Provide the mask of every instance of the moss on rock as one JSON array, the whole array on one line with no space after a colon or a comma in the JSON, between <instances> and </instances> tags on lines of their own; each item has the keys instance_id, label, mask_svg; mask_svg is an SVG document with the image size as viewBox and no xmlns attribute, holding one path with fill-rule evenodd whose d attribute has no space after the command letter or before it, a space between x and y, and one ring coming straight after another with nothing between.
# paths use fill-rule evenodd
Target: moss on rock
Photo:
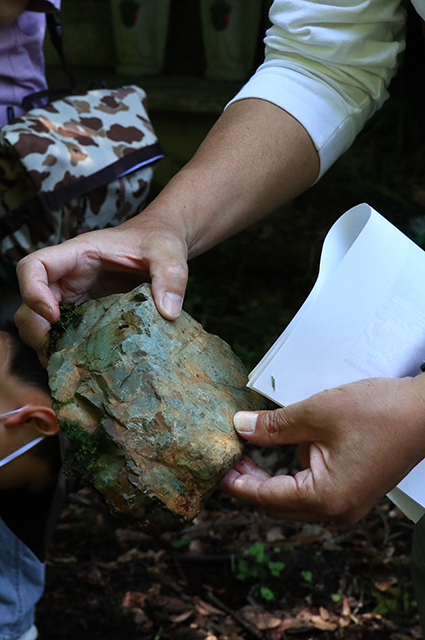
<instances>
[{"instance_id":1,"label":"moss on rock","mask_svg":"<svg viewBox=\"0 0 425 640\"><path fill-rule=\"evenodd\" d=\"M237 410L263 408L263 401L259 395L246 388L247 374L242 364L224 341L204 331L199 323L185 313L175 322L166 321L157 311L148 285L143 285L130 293L87 302L80 306L78 314L70 314L73 319L54 340L48 370L51 389L59 421L71 443L71 463L104 498L113 512L151 533L177 527L193 519L225 473L241 455L243 443L233 428L232 417Z\"/></svg>"}]
</instances>

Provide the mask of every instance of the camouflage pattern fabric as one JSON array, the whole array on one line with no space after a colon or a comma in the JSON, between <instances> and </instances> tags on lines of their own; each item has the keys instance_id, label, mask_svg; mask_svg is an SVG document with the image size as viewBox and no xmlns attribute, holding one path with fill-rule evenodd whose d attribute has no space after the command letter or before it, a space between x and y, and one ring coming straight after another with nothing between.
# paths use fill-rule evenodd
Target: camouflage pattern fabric
<instances>
[{"instance_id":1,"label":"camouflage pattern fabric","mask_svg":"<svg viewBox=\"0 0 425 640\"><path fill-rule=\"evenodd\" d=\"M0 216L14 209L42 191L52 191L64 185L68 185L113 163L132 151L158 142L146 111L146 92L134 85L113 90L105 89L95 90L53 102L41 108L34 109L0 130ZM0 242L0 254L15 263L30 252L48 245L53 245L87 231L117 225L140 211L148 193L153 171L151 166L146 166L51 211L45 211Z\"/></svg>"}]
</instances>

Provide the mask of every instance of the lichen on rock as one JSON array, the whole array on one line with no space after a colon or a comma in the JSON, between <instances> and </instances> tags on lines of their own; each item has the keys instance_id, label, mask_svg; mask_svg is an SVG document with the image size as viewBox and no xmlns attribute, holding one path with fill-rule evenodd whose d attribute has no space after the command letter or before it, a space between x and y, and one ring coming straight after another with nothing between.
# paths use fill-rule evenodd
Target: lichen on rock
<instances>
[{"instance_id":1,"label":"lichen on rock","mask_svg":"<svg viewBox=\"0 0 425 640\"><path fill-rule=\"evenodd\" d=\"M156 310L149 285L141 285L128 294L120 294L84 303L72 322L62 333L56 334L48 367L49 381L59 423L71 443L69 463L100 493L115 514L151 533L177 528L193 519L225 473L240 457L243 445L232 425L233 414L240 409L263 409L263 401L259 395L246 388L247 375L243 365L224 341L208 333L184 311L175 322L166 321Z\"/></svg>"}]
</instances>

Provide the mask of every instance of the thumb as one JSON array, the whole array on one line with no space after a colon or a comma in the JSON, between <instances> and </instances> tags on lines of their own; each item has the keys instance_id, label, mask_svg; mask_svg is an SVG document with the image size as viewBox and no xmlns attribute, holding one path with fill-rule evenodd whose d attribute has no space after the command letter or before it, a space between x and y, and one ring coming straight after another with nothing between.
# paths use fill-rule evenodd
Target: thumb
<instances>
[{"instance_id":1,"label":"thumb","mask_svg":"<svg viewBox=\"0 0 425 640\"><path fill-rule=\"evenodd\" d=\"M163 252L160 260L152 260L150 267L150 271L152 287L152 292L156 306L161 315L169 320L174 320L178 318L181 312L188 278L188 268L186 258L186 253L183 247L173 248L171 250Z\"/></svg>"},{"instance_id":2,"label":"thumb","mask_svg":"<svg viewBox=\"0 0 425 640\"><path fill-rule=\"evenodd\" d=\"M45 319L47 322L52 323L58 320L60 315L59 307L59 303L49 285L49 278L46 266L42 260L38 258L39 252L36 252L24 258L17 264L17 273L21 294L24 302L27 307Z\"/></svg>"},{"instance_id":3,"label":"thumb","mask_svg":"<svg viewBox=\"0 0 425 640\"><path fill-rule=\"evenodd\" d=\"M37 351L40 361L43 366L47 366L48 359L45 354L48 346L50 325L44 318L34 312L26 305L22 304L15 314L15 323L18 329L21 340L22 340Z\"/></svg>"},{"instance_id":4,"label":"thumb","mask_svg":"<svg viewBox=\"0 0 425 640\"><path fill-rule=\"evenodd\" d=\"M311 440L312 438L312 427L305 421L301 405L304 403L296 403L296 404L270 411L251 412L243 411L236 413L233 419L234 426L237 432L243 437L251 442L261 445L293 444Z\"/></svg>"}]
</instances>

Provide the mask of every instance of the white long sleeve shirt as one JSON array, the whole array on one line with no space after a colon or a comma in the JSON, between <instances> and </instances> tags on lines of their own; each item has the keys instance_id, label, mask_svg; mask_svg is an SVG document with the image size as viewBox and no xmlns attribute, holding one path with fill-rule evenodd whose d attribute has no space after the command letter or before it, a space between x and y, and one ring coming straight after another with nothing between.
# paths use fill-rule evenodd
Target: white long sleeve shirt
<instances>
[{"instance_id":1,"label":"white long sleeve shirt","mask_svg":"<svg viewBox=\"0 0 425 640\"><path fill-rule=\"evenodd\" d=\"M270 12L271 26L265 37L265 61L232 101L255 97L274 103L295 117L305 128L311 137L320 157L320 176L349 147L366 122L388 97L387 87L397 68L400 54L404 48L405 13L400 0L274 0ZM425 19L425 0L412 0L417 12Z\"/></svg>"}]
</instances>

